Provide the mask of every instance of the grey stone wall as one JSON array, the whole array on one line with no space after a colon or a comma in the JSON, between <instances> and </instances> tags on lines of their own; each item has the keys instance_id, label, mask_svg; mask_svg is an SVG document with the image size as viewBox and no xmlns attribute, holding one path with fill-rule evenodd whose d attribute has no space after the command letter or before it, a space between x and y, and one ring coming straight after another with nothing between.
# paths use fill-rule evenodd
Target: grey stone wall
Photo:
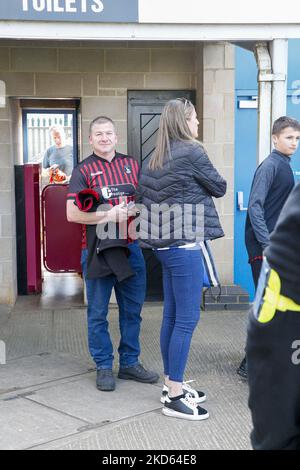
<instances>
[{"instance_id":1,"label":"grey stone wall","mask_svg":"<svg viewBox=\"0 0 300 470\"><path fill-rule=\"evenodd\" d=\"M215 241L211 244L215 257L216 264L223 284L233 284L234 256L234 243L233 239L234 231L234 113L235 91L234 47L223 43L219 44L215 43L203 45L203 142L213 163L228 182L226 197L215 200L216 205L225 234L224 238Z\"/></svg>"}]
</instances>

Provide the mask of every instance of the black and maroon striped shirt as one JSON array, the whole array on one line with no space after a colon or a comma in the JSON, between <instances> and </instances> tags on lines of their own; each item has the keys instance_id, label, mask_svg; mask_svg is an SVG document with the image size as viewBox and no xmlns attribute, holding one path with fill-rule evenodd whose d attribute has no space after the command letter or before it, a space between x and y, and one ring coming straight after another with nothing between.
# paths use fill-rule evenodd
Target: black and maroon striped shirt
<instances>
[{"instance_id":1,"label":"black and maroon striped shirt","mask_svg":"<svg viewBox=\"0 0 300 470\"><path fill-rule=\"evenodd\" d=\"M89 188L97 190L102 196L102 203L109 204L113 206L117 205L125 199L126 202L135 201L135 193L138 183L140 170L138 162L131 157L117 153L111 162L104 159L93 153L74 168L69 184L69 189L67 199L75 201L76 194L82 190ZM86 249L86 235L84 230L82 247Z\"/></svg>"}]
</instances>

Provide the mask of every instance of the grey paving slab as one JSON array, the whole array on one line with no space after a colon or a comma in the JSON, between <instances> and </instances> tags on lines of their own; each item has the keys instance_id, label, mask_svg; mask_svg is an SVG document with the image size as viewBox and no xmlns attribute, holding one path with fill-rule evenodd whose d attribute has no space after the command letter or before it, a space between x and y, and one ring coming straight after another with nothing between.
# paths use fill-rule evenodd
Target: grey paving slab
<instances>
[{"instance_id":1,"label":"grey paving slab","mask_svg":"<svg viewBox=\"0 0 300 470\"><path fill-rule=\"evenodd\" d=\"M53 315L51 311L27 311L19 312L13 311L5 325L3 327L1 333L2 339L6 342L7 352L7 360L30 355L41 353L52 349L52 331Z\"/></svg>"},{"instance_id":2,"label":"grey paving slab","mask_svg":"<svg viewBox=\"0 0 300 470\"><path fill-rule=\"evenodd\" d=\"M40 308L52 308L54 309L64 307L77 307L83 304L83 281L80 275L72 273L56 274L45 271L43 273L44 278L42 295L40 297Z\"/></svg>"},{"instance_id":3,"label":"grey paving slab","mask_svg":"<svg viewBox=\"0 0 300 470\"><path fill-rule=\"evenodd\" d=\"M68 308L77 308L83 305L83 280L79 275L71 273L67 274L67 273L60 274L50 273L44 270L43 273L43 287L41 295L35 295L19 296L13 311L27 311L52 309L61 308L67 309Z\"/></svg>"},{"instance_id":4,"label":"grey paving slab","mask_svg":"<svg viewBox=\"0 0 300 470\"><path fill-rule=\"evenodd\" d=\"M89 365L83 359L63 353L42 353L42 354L9 361L6 365L0 367L0 396L11 391L35 386L67 377L71 377L81 374L87 373L89 369Z\"/></svg>"},{"instance_id":5,"label":"grey paving slab","mask_svg":"<svg viewBox=\"0 0 300 470\"><path fill-rule=\"evenodd\" d=\"M203 312L199 323L193 335L189 357L185 373L185 379L198 379L206 372L213 375L225 375L236 376L235 371L241 360L244 353L246 333L247 313L235 312L227 312ZM160 355L159 337L162 307L153 308L149 306L144 312L141 334L142 354L142 358L146 364L157 370L162 370L162 363Z\"/></svg>"},{"instance_id":6,"label":"grey paving slab","mask_svg":"<svg viewBox=\"0 0 300 470\"><path fill-rule=\"evenodd\" d=\"M116 391L110 393L100 392L95 389L95 372L88 372L95 366L89 355L87 341L86 312L84 308L65 309L41 310L33 300L26 298L25 304L19 301L16 309L0 318L1 334L8 343L8 365L0 367L0 405L5 405L0 410L2 423L8 424L9 433L4 426L0 427L0 442L19 448L39 447L43 448L116 449L172 449L249 448L250 417L247 405L248 395L247 384L236 376L236 368L243 356L246 332L247 312L202 312L201 320L194 334L186 371L186 379L196 379L195 385L208 395L207 408L210 413L210 419L202 423L192 423L163 416L160 410L160 385L151 386L118 380ZM163 304L145 304L140 338L142 350L141 359L150 368L162 373L159 339ZM116 350L119 342L118 311L112 306L109 315L110 330L115 349L115 373L118 368L118 356ZM29 429L26 439L18 429ZM38 432L39 426L44 426L44 434ZM12 419L15 408L17 420ZM20 395L16 400L4 401ZM56 419L58 424L52 427Z\"/></svg>"},{"instance_id":7,"label":"grey paving slab","mask_svg":"<svg viewBox=\"0 0 300 470\"><path fill-rule=\"evenodd\" d=\"M117 389L113 392L102 392L97 390L95 386L95 379L92 375L88 377L69 383L62 384L38 391L29 396L30 400L55 409L84 420L92 424L100 424L106 422L111 422L124 419L160 408L160 398L161 388L153 385L137 383L131 381L117 380Z\"/></svg>"},{"instance_id":8,"label":"grey paving slab","mask_svg":"<svg viewBox=\"0 0 300 470\"><path fill-rule=\"evenodd\" d=\"M90 362L91 365L95 365L91 359L88 348L87 331L86 309L73 309L71 310L55 310L53 317L53 346L56 351L67 352L76 356L83 357Z\"/></svg>"},{"instance_id":9,"label":"grey paving slab","mask_svg":"<svg viewBox=\"0 0 300 470\"><path fill-rule=\"evenodd\" d=\"M42 444L61 437L76 433L85 423L77 419L62 414L24 399L21 398L0 403L0 450L16 450L25 449L31 446Z\"/></svg>"},{"instance_id":10,"label":"grey paving slab","mask_svg":"<svg viewBox=\"0 0 300 470\"><path fill-rule=\"evenodd\" d=\"M7 306L3 305L0 305L0 338L1 336L1 328L7 323L9 316L11 312L11 308Z\"/></svg>"}]
</instances>

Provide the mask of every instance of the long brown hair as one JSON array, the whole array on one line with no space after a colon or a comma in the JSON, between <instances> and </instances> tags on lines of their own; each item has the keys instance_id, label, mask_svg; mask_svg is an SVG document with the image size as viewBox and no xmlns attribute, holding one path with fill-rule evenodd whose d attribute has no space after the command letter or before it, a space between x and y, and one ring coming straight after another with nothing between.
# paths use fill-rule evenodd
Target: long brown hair
<instances>
[{"instance_id":1,"label":"long brown hair","mask_svg":"<svg viewBox=\"0 0 300 470\"><path fill-rule=\"evenodd\" d=\"M162 112L158 131L157 144L149 163L150 170L155 170L163 167L164 162L171 159L170 145L170 141L174 140L185 141L183 142L191 141L198 142L193 137L186 121L191 117L194 110L194 105L188 100L184 98L177 98L167 102Z\"/></svg>"}]
</instances>

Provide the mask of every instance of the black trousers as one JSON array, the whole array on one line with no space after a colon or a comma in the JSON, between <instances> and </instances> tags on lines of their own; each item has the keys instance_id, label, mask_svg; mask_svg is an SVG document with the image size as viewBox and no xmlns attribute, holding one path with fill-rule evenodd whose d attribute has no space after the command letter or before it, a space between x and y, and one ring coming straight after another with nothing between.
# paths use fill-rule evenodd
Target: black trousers
<instances>
[{"instance_id":1,"label":"black trousers","mask_svg":"<svg viewBox=\"0 0 300 470\"><path fill-rule=\"evenodd\" d=\"M262 265L262 260L258 260L260 259L256 260L252 263L250 263L251 268L252 272L253 281L255 286L255 291L257 288L258 282ZM240 366L243 364L243 368L246 368L247 355L246 354L246 348L245 351L245 356Z\"/></svg>"},{"instance_id":2,"label":"black trousers","mask_svg":"<svg viewBox=\"0 0 300 470\"><path fill-rule=\"evenodd\" d=\"M253 428L251 435L252 448L259 450L292 449L300 449L300 312L282 312L276 311L275 315L269 323L259 323L254 314L254 306L250 312L246 350L248 370L249 396L249 406L252 414Z\"/></svg>"},{"instance_id":3,"label":"black trousers","mask_svg":"<svg viewBox=\"0 0 300 470\"><path fill-rule=\"evenodd\" d=\"M250 264L252 272L253 281L255 286L255 291L257 288L258 282L262 265L262 260L258 259L251 263Z\"/></svg>"}]
</instances>

